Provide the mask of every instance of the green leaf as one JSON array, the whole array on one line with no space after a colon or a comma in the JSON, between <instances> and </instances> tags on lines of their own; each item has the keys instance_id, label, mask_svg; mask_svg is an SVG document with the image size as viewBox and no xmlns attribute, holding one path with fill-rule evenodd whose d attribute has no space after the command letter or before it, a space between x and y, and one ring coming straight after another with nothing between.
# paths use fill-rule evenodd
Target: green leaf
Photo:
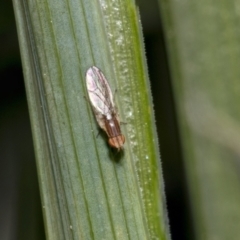
<instances>
[{"instance_id":1,"label":"green leaf","mask_svg":"<svg viewBox=\"0 0 240 240\"><path fill-rule=\"evenodd\" d=\"M139 19L134 2L128 1L110 1L68 0L64 1L52 0L20 0L14 0L14 5L22 58L36 154L47 238L52 240L57 239L168 239L168 228L166 224L166 210L164 206L160 161L149 84L147 77L145 59L143 52L142 39L139 23ZM117 88L116 101L121 121L128 123L121 126L126 139L126 143L122 152L114 152L107 143L106 135L102 133L97 137L98 127L90 105L83 97L87 95L85 83L85 72L92 65L99 67L107 78L113 90Z\"/></svg>"}]
</instances>

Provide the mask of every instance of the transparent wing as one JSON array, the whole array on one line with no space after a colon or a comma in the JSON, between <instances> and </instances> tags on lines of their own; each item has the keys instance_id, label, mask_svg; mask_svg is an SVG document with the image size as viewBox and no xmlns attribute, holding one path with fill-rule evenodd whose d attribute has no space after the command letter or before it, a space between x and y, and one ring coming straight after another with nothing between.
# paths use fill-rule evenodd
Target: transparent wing
<instances>
[{"instance_id":1,"label":"transparent wing","mask_svg":"<svg viewBox=\"0 0 240 240\"><path fill-rule=\"evenodd\" d=\"M106 116L114 113L114 109L115 109L114 105L112 92L108 83L105 77L101 71L101 70L94 66L88 69L86 73L86 83L89 97L92 107L93 105L94 110L98 115L101 114Z\"/></svg>"}]
</instances>

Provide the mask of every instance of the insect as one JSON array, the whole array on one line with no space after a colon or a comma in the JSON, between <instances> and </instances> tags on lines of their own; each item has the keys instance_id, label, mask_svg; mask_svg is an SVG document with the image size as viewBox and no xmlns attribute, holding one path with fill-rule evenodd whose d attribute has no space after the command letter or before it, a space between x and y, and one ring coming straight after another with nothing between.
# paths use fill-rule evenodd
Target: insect
<instances>
[{"instance_id":1,"label":"insect","mask_svg":"<svg viewBox=\"0 0 240 240\"><path fill-rule=\"evenodd\" d=\"M105 131L108 136L108 142L111 147L116 148L119 152L123 147L125 141L125 137L121 132L119 119L114 102L113 95L109 84L104 75L98 67L92 66L87 70L86 75L86 84L89 98L97 121L100 127Z\"/></svg>"}]
</instances>

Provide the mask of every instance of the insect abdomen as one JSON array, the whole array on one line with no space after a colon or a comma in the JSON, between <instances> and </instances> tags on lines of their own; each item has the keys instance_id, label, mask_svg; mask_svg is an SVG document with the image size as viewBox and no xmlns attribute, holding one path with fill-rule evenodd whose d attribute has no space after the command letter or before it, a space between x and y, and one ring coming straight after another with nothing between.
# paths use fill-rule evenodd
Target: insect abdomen
<instances>
[{"instance_id":1,"label":"insect abdomen","mask_svg":"<svg viewBox=\"0 0 240 240\"><path fill-rule=\"evenodd\" d=\"M120 128L119 121L115 118L117 117L113 116L113 118L109 119L111 120L105 119L105 123L106 131L108 135L109 139L109 145L113 147L118 149L119 150L121 149L125 141L125 137L122 134Z\"/></svg>"}]
</instances>

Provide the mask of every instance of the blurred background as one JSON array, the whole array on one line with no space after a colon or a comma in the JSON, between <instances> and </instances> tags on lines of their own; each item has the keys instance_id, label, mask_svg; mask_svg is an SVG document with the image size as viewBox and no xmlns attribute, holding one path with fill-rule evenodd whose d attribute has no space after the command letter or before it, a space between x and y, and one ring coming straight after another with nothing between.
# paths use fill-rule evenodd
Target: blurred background
<instances>
[{"instance_id":1,"label":"blurred background","mask_svg":"<svg viewBox=\"0 0 240 240\"><path fill-rule=\"evenodd\" d=\"M239 79L240 75L239 68L240 53L239 44L240 35L238 23L240 14L236 4L232 7L230 5L199 7L194 16L190 16L192 11L197 8L197 4L188 5L183 3L179 8L176 2L172 17L161 16L157 0L142 0L138 2L143 28L147 60L152 89L156 120L159 139L171 234L173 240L192 239L218 240L223 239L240 239L240 221L239 160L239 124L237 120L240 116L238 104L240 89ZM10 240L45 239L34 153L18 43L13 9L11 1L4 0L0 1L0 77L1 81L0 96L0 157L1 161L0 174L0 240ZM182 26L178 41L171 40L179 29L178 23ZM161 7L163 15L170 9L164 9L168 4L162 2ZM169 31L163 31L163 18L165 27L169 27ZM201 23L202 16L206 17L205 25ZM231 14L234 7L237 18ZM199 36L194 35L198 25ZM176 63L178 56L180 60ZM207 91L213 89L211 93Z\"/></svg>"}]
</instances>

